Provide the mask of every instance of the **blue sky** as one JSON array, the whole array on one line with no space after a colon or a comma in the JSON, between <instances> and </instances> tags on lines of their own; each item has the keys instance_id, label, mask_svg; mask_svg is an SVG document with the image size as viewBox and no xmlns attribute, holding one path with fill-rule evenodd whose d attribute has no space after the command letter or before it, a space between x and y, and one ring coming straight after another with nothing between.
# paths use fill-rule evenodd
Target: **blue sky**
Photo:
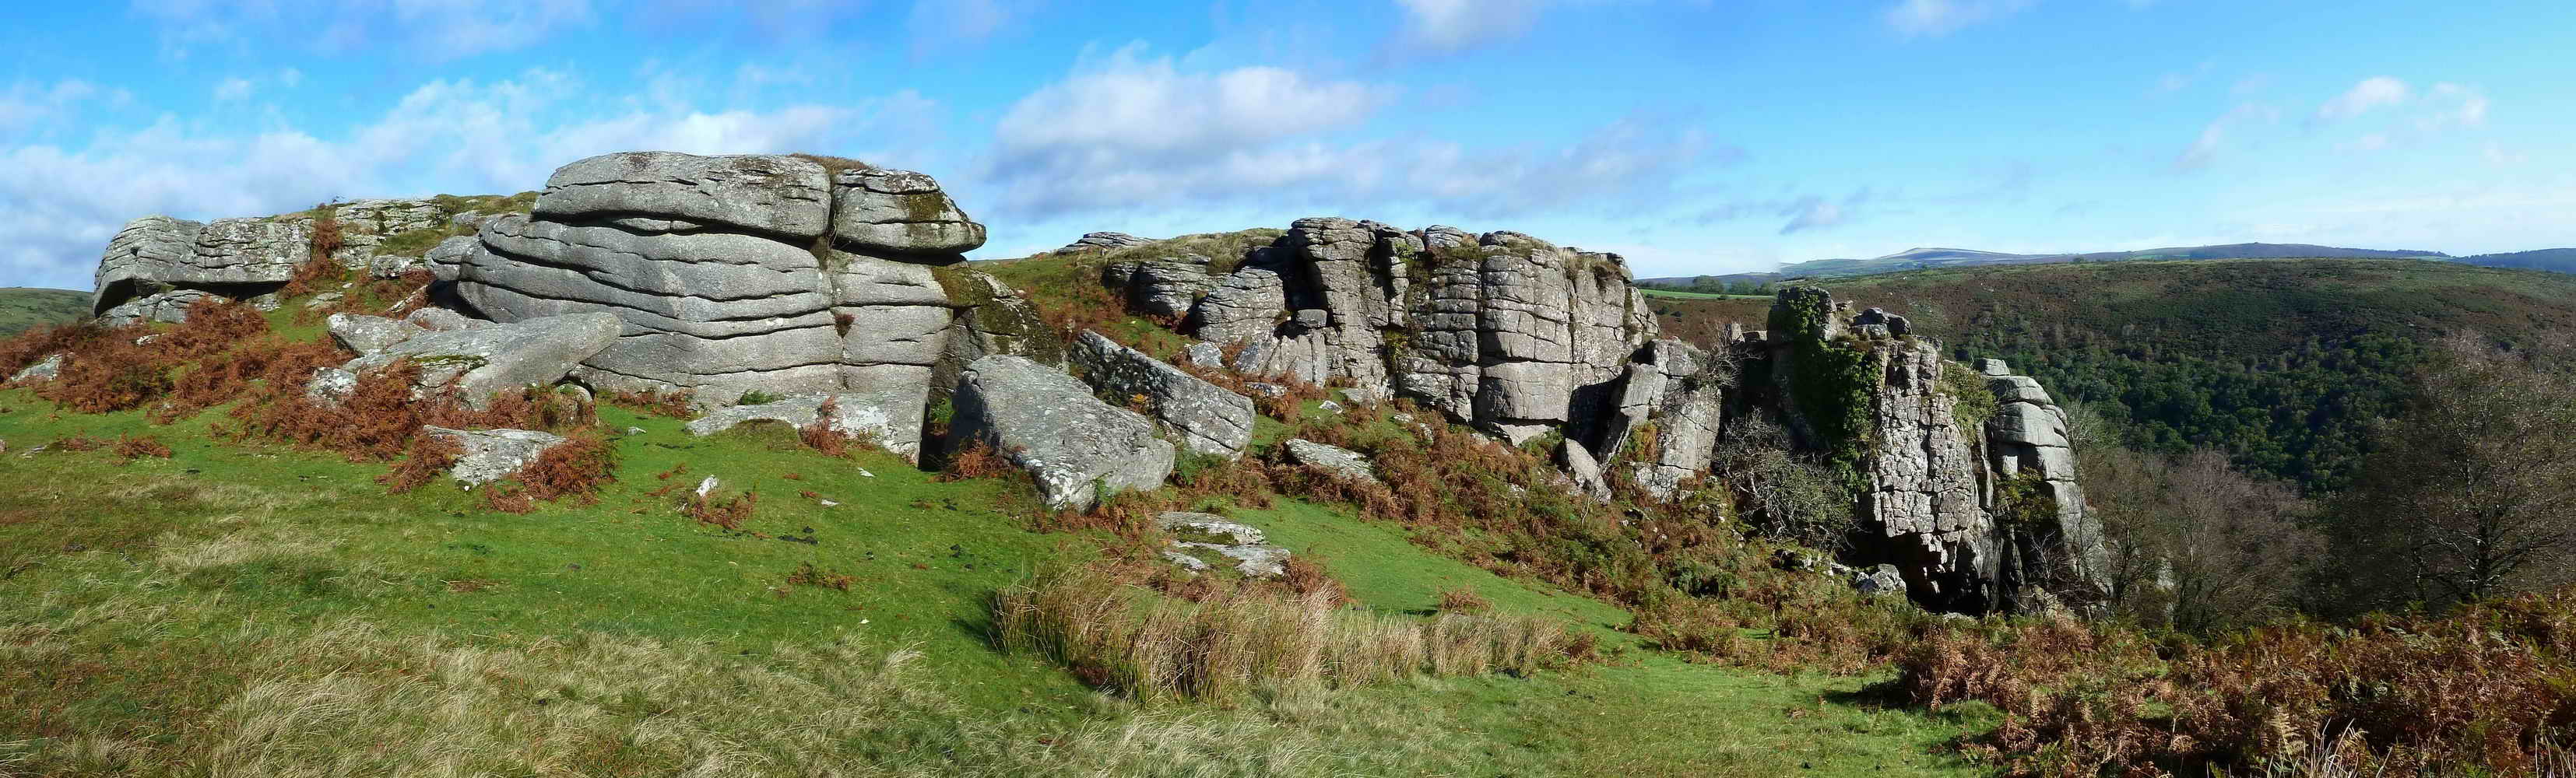
<instances>
[{"instance_id":1,"label":"blue sky","mask_svg":"<svg viewBox=\"0 0 2576 778\"><path fill-rule=\"evenodd\" d=\"M1098 229L1160 235L1271 225L1323 214L1519 231L1629 256L1640 276L1735 272L1824 257L1876 256L1918 245L2061 252L2263 240L2478 253L2576 244L2576 3L2119 0L1931 0L1622 2L1618 0L1080 3L1046 0L815 2L448 0L337 3L143 1L17 9L0 43L0 284L86 288L99 251L122 222L153 212L198 219L291 211L325 199L534 190L554 166L591 154L642 148L722 154L811 150L934 174L993 235L979 259L1023 255Z\"/></svg>"}]
</instances>

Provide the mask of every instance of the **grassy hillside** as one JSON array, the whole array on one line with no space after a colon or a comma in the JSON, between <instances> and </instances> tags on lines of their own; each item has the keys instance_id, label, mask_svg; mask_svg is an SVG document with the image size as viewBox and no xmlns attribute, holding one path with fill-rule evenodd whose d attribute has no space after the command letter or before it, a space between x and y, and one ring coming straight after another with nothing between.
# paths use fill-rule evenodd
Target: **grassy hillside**
<instances>
[{"instance_id":1,"label":"grassy hillside","mask_svg":"<svg viewBox=\"0 0 2576 778\"><path fill-rule=\"evenodd\" d=\"M71 290L12 287L0 289L0 336L6 336L39 326L65 323L86 317L89 313L91 293Z\"/></svg>"},{"instance_id":2,"label":"grassy hillside","mask_svg":"<svg viewBox=\"0 0 2576 778\"><path fill-rule=\"evenodd\" d=\"M2348 479L2369 419L2394 413L2408 392L2405 376L2430 338L2467 329L2510 343L2561 331L2576 318L2576 276L2409 260L2306 259L2058 264L1942 269L1819 281L1839 298L1907 314L1919 331L1944 339L1956 358L2001 357L2040 379L2058 397L2082 402L2126 425L2138 444L2162 451L2212 444L2229 450L2241 465L2324 489ZM1758 300L1688 300L1659 296L1651 299L1668 332L1705 341L1715 338L1727 320L1759 325L1768 304Z\"/></svg>"},{"instance_id":3,"label":"grassy hillside","mask_svg":"<svg viewBox=\"0 0 2576 778\"><path fill-rule=\"evenodd\" d=\"M1560 621L1604 647L1605 660L1527 676L1425 677L1344 689L1293 687L1213 701L1141 700L1089 687L1045 656L996 647L992 601L1042 568L1095 561L1113 540L1094 532L1055 532L1022 480L948 479L872 449L828 457L774 426L697 439L670 418L601 406L614 477L591 501L571 497L513 515L442 480L401 495L379 482L394 466L257 440L222 406L157 424L145 409L77 414L23 388L0 389L0 471L22 486L0 494L0 775L322 774L873 775L1969 775L1977 771L1941 746L1997 723L1982 703L1931 712L1884 707L1864 688L1889 676L1884 667L1857 675L1784 675L1685 661L1625 631L1633 614L1597 598L1495 573L1432 549L1419 535L1327 502L1203 505L1259 527L1345 585L1360 613L1425 622L1460 600L1502 614ZM681 500L709 475L717 498L756 494L736 527L691 520ZM301 341L322 336L295 300L267 318L270 336ZM1329 426L1338 417L1308 402L1296 424ZM1745 629L1749 643L1792 639ZM1264 441L1277 440L1286 422L1270 419Z\"/></svg>"}]
</instances>

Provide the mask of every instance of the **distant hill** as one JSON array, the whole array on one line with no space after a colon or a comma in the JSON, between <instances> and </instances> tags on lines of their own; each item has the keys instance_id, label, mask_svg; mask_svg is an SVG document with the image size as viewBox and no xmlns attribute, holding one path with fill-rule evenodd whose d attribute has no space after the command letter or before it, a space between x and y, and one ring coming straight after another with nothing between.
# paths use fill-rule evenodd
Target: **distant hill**
<instances>
[{"instance_id":1,"label":"distant hill","mask_svg":"<svg viewBox=\"0 0 2576 778\"><path fill-rule=\"evenodd\" d=\"M1953 358L2001 357L2062 400L2078 401L2122 424L2136 446L2170 453L2205 445L2227 450L2240 466L2324 491L2343 485L2366 444L2369 421L2398 413L2411 395L2409 371L2434 338L2466 329L2503 341L2525 341L2560 323L2576 323L2576 275L2439 262L2374 259L2279 259L2275 260L2149 261L1958 267L1817 280L1838 298L1908 315L1916 331L1942 340ZM1761 328L1770 304L1764 300L1648 297L1666 334L1706 343L1716 339L1730 320Z\"/></svg>"},{"instance_id":2,"label":"distant hill","mask_svg":"<svg viewBox=\"0 0 2576 778\"><path fill-rule=\"evenodd\" d=\"M0 336L14 334L37 326L65 323L85 317L89 314L91 293L59 289L0 287Z\"/></svg>"},{"instance_id":3,"label":"distant hill","mask_svg":"<svg viewBox=\"0 0 2576 778\"><path fill-rule=\"evenodd\" d=\"M2535 269L2566 273L2576 273L2576 248L2554 248L2519 252L2478 255L2460 258L2461 263L2492 267Z\"/></svg>"},{"instance_id":4,"label":"distant hill","mask_svg":"<svg viewBox=\"0 0 2576 778\"><path fill-rule=\"evenodd\" d=\"M2157 248L2131 251L2019 254L1955 248L1921 247L1869 259L1824 259L1785 265L1776 272L1732 274L1718 277L1732 284L1765 283L1791 278L1834 278L1952 267L2118 261L2307 258L2453 259L2439 251L2363 249L2301 244L2241 243L2221 245ZM1697 277L1639 278L1639 284L1689 287Z\"/></svg>"}]
</instances>

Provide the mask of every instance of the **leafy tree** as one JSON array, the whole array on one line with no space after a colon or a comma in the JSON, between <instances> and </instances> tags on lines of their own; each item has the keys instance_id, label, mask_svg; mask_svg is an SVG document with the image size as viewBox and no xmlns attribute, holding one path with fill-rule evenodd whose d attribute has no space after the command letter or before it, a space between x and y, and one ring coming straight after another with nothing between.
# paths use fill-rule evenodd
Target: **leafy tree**
<instances>
[{"instance_id":1,"label":"leafy tree","mask_svg":"<svg viewBox=\"0 0 2576 778\"><path fill-rule=\"evenodd\" d=\"M2349 610L2422 604L2440 607L2576 582L2576 451L2576 393L2558 349L2499 350L2468 334L2445 339L2437 356L2417 377L2422 390L2401 419L2378 429L2379 450L2366 460L2352 489L2336 500L2332 511L2336 569L2329 580L2328 601Z\"/></svg>"}]
</instances>

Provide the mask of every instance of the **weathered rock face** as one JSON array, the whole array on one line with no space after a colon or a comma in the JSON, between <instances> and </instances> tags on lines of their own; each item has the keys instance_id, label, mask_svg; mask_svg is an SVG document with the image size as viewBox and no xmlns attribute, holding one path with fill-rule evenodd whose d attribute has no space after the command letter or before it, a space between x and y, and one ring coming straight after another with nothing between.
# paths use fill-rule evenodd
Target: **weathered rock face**
<instances>
[{"instance_id":1,"label":"weathered rock face","mask_svg":"<svg viewBox=\"0 0 2576 778\"><path fill-rule=\"evenodd\" d=\"M1399 392L1516 443L1580 420L1638 348L1655 337L1656 326L1618 256L1565 249L1518 233L1496 232L1477 237L1446 226L1409 232L1380 223L1337 218L1300 219L1270 245L1250 252L1235 271L1204 286L1188 272L1193 261L1109 267L1103 281L1128 291L1131 305L1149 312L1175 308L1183 297L1196 296L1183 327L1205 342L1242 345L1230 367L1246 374L1291 377L1314 383L1344 383L1377 397Z\"/></svg>"},{"instance_id":2,"label":"weathered rock face","mask_svg":"<svg viewBox=\"0 0 2576 778\"><path fill-rule=\"evenodd\" d=\"M325 321L328 331L335 342L352 352L362 355L372 354L429 331L412 321L343 313L334 313Z\"/></svg>"},{"instance_id":3,"label":"weathered rock face","mask_svg":"<svg viewBox=\"0 0 2576 778\"><path fill-rule=\"evenodd\" d=\"M1104 495L1126 490L1159 488L1172 470L1175 454L1173 445L1156 437L1152 422L1142 415L1098 401L1085 385L1058 369L1021 357L995 354L968 365L952 398L954 410L949 444L956 449L979 443L1031 473L1051 508L1088 509Z\"/></svg>"},{"instance_id":4,"label":"weathered rock face","mask_svg":"<svg viewBox=\"0 0 2576 778\"><path fill-rule=\"evenodd\" d=\"M1651 455L1632 462L1634 482L1650 495L1667 499L1677 496L1683 481L1707 471L1714 458L1722 421L1724 381L1729 378L1708 353L1679 340L1661 339L1648 344L1625 368L1609 413L1601 415L1593 445L1597 457L1610 460L1627 454L1628 444L1636 431L1651 427L1656 435Z\"/></svg>"},{"instance_id":5,"label":"weathered rock face","mask_svg":"<svg viewBox=\"0 0 2576 778\"><path fill-rule=\"evenodd\" d=\"M1125 291L1128 307L1138 312L1175 319L1185 316L1198 301L1214 289L1216 284L1207 271L1212 259L1202 255L1186 255L1181 257L1141 262L1116 262L1103 267L1103 285Z\"/></svg>"},{"instance_id":6,"label":"weathered rock face","mask_svg":"<svg viewBox=\"0 0 2576 778\"><path fill-rule=\"evenodd\" d=\"M1856 354L1865 376L1868 426L1857 446L1864 485L1854 555L1861 564L1892 564L1909 596L1929 609L1972 613L2015 609L2023 593L2049 588L2064 594L2099 585L2102 555L2099 531L2076 488L2063 415L2033 379L2012 375L2000 360L1980 360L1975 377L1945 375L1966 368L1944 360L1938 343L1912 336L1903 316L1872 308L1853 316L1821 288L1803 287L1782 290L1774 308L1772 333L1796 333L1769 345L1775 376L1786 377L1794 354ZM2053 499L2054 514L2039 522L1997 515L2006 508L1997 495L2010 479L2025 473L2037 476L2039 492ZM1958 385L1984 383L1998 401L1998 413L1980 424L1959 415ZM1848 332L1856 337L1828 342Z\"/></svg>"},{"instance_id":7,"label":"weathered rock face","mask_svg":"<svg viewBox=\"0 0 2576 778\"><path fill-rule=\"evenodd\" d=\"M2109 587L2107 557L2098 520L2087 512L2083 494L2076 480L2075 460L2064 414L2034 378L2012 374L2001 360L1983 360L1979 368L1999 405L1995 416L1987 421L1984 429L1992 474L1998 483L2019 477L2031 478L2054 511L2040 526L2013 528L2006 545L2001 576L2010 595L2016 584L2089 587L2098 591Z\"/></svg>"},{"instance_id":8,"label":"weathered rock face","mask_svg":"<svg viewBox=\"0 0 2576 778\"><path fill-rule=\"evenodd\" d=\"M296 267L311 257L311 234L305 226L259 218L220 219L208 224L154 215L132 221L112 238L96 272L92 313L104 316L127 302L184 289L239 299L273 291L291 278Z\"/></svg>"},{"instance_id":9,"label":"weathered rock face","mask_svg":"<svg viewBox=\"0 0 2576 778\"><path fill-rule=\"evenodd\" d=\"M933 403L949 398L967 365L986 356L1000 354L1023 356L1048 365L1062 362L1062 344L1048 332L1035 307L1013 289L989 274L953 266L938 269L937 275L955 312L933 367L929 399Z\"/></svg>"},{"instance_id":10,"label":"weathered rock face","mask_svg":"<svg viewBox=\"0 0 2576 778\"><path fill-rule=\"evenodd\" d=\"M363 374L389 366L398 360L408 360L420 369L416 385L424 392L453 387L470 406L484 407L495 393L531 386L552 386L576 366L610 344L617 337L618 321L608 313L592 312L526 320L509 324L416 335L350 361L339 369L351 374Z\"/></svg>"},{"instance_id":11,"label":"weathered rock face","mask_svg":"<svg viewBox=\"0 0 2576 778\"><path fill-rule=\"evenodd\" d=\"M475 245L436 251L441 277L454 277L457 296L490 319L503 322L583 311L610 312L622 325L615 343L586 360L575 375L595 388L631 391L693 391L702 402L720 405L754 389L778 395L856 395L915 430L884 441L892 450L917 446L919 423L956 318L934 266L953 264L983 240L984 228L967 219L927 175L880 169L829 171L819 163L789 156L705 157L654 151L590 157L557 170L528 217L504 216L482 222Z\"/></svg>"},{"instance_id":12,"label":"weathered rock face","mask_svg":"<svg viewBox=\"0 0 2576 778\"><path fill-rule=\"evenodd\" d=\"M1068 245L1056 249L1053 253L1075 253L1111 250L1143 245L1156 241L1152 239L1142 238L1125 233L1104 231L1087 233Z\"/></svg>"},{"instance_id":13,"label":"weathered rock face","mask_svg":"<svg viewBox=\"0 0 2576 778\"><path fill-rule=\"evenodd\" d=\"M1885 543L1883 551L1906 575L1909 592L1921 602L1964 610L1982 610L1994 576L1996 529L1981 499L1983 480L1973 430L1963 429L1955 416L1957 399L1941 387L1942 371L1952 368L1940 356L1936 343L1911 340L1875 348L1873 354L1884 379L1875 392L1872 411L1877 431L1869 456L1868 489L1861 497L1865 531L1875 531Z\"/></svg>"},{"instance_id":14,"label":"weathered rock face","mask_svg":"<svg viewBox=\"0 0 2576 778\"><path fill-rule=\"evenodd\" d=\"M1195 453L1230 457L1239 456L1252 439L1255 415L1250 399L1206 381L1138 351L1122 346L1095 332L1085 331L1071 348L1069 362L1085 382L1098 391L1114 398L1141 397L1153 416L1170 428L1183 448Z\"/></svg>"},{"instance_id":15,"label":"weathered rock face","mask_svg":"<svg viewBox=\"0 0 2576 778\"><path fill-rule=\"evenodd\" d=\"M97 270L92 312L113 325L144 321L178 321L171 312L198 296L213 296L226 300L251 300L272 293L291 279L296 269L314 255L315 212L301 212L267 217L228 218L202 223L155 215L132 220L111 240ZM338 226L339 242L327 257L345 267L390 278L417 265L413 258L382 255L381 246L390 238L407 232L444 228L453 217L448 206L434 199L366 200L324 206Z\"/></svg>"}]
</instances>

